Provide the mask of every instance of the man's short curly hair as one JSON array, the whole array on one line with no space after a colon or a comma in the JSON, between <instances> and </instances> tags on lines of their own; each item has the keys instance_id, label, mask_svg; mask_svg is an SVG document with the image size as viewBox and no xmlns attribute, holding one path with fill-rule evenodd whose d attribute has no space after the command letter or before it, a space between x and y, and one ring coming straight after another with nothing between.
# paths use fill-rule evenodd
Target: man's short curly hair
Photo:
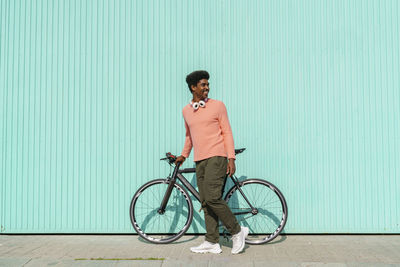
<instances>
[{"instance_id":1,"label":"man's short curly hair","mask_svg":"<svg viewBox=\"0 0 400 267\"><path fill-rule=\"evenodd\" d=\"M208 80L210 76L208 72L204 70L197 70L199 71L195 71L186 76L186 81L188 85L190 92L192 92L191 86L193 85L196 86L198 82L202 79L206 79Z\"/></svg>"}]
</instances>

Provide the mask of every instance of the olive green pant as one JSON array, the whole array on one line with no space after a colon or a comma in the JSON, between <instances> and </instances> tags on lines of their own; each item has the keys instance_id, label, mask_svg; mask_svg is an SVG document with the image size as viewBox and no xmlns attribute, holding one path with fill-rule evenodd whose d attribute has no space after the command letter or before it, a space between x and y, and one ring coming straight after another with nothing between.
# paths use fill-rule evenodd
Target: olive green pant
<instances>
[{"instance_id":1,"label":"olive green pant","mask_svg":"<svg viewBox=\"0 0 400 267\"><path fill-rule=\"evenodd\" d=\"M205 238L208 242L219 243L218 218L232 235L239 233L241 229L235 217L225 201L222 197L224 187L227 176L226 174L227 168L227 157L215 156L213 157L196 162L196 169L197 183L199 190L201 204L204 212L205 222L207 232Z\"/></svg>"}]
</instances>

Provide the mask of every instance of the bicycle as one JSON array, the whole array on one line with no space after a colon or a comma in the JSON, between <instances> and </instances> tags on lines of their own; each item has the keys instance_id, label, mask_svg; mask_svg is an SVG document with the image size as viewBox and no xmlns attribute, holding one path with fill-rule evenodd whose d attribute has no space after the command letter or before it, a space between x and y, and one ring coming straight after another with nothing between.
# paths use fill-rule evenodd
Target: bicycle
<instances>
[{"instance_id":1,"label":"bicycle","mask_svg":"<svg viewBox=\"0 0 400 267\"><path fill-rule=\"evenodd\" d=\"M179 170L179 164L174 167L173 174L164 179L152 180L141 186L133 196L130 207L130 218L135 231L144 239L155 244L164 244L172 242L180 238L190 227L193 217L193 204L187 190L200 202L200 197L198 192L182 174L187 173L195 173L195 168L187 168ZM250 232L245 242L249 244L264 244L276 238L283 229L287 220L287 206L285 198L278 188L269 182L261 179L247 179L241 182L235 175L231 176L234 184L225 195L224 199L241 225L249 227ZM166 153L166 157L161 159L167 161L172 167L177 157L170 153ZM242 153L246 148L235 149L235 154Z\"/></svg>"}]
</instances>

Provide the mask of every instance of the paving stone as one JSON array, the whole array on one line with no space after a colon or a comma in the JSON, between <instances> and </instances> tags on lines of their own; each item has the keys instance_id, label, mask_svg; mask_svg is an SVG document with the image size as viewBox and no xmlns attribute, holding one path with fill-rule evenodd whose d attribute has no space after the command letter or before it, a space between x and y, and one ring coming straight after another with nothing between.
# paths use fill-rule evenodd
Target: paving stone
<instances>
[{"instance_id":1,"label":"paving stone","mask_svg":"<svg viewBox=\"0 0 400 267\"><path fill-rule=\"evenodd\" d=\"M375 266L400 266L400 235L293 235L281 236L272 242L264 245L246 245L245 252L238 255L231 255L231 242L221 238L222 253L217 255L211 254L197 254L190 252L190 247L203 242L205 236L185 236L177 242L165 245L158 245L145 242L134 235L0 235L0 266L21 266L27 262L26 266L136 266L227 266L231 267L238 266L242 267L249 266L358 266L362 265ZM90 260L79 261L78 258L101 258L123 259L116 261L100 260L96 261ZM122 260L125 258L164 258L164 260L157 261L145 260Z\"/></svg>"},{"instance_id":2,"label":"paving stone","mask_svg":"<svg viewBox=\"0 0 400 267\"><path fill-rule=\"evenodd\" d=\"M22 266L31 259L17 258L0 258L0 266L3 267L18 267Z\"/></svg>"}]
</instances>

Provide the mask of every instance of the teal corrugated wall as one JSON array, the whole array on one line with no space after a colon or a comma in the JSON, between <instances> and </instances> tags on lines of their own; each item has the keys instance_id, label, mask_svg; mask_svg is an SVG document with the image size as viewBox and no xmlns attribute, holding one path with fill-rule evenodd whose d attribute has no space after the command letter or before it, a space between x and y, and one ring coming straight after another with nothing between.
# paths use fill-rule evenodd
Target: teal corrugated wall
<instances>
[{"instance_id":1,"label":"teal corrugated wall","mask_svg":"<svg viewBox=\"0 0 400 267\"><path fill-rule=\"evenodd\" d=\"M265 178L278 186L287 198L290 213L285 233L400 233L400 62L399 47L400 1L357 0L255 1L176 1L108 1L48 0L28 1L0 0L0 213L1 233L133 233L129 218L129 206L132 195L140 185L151 179L163 177L170 172L169 166L158 160L168 151L180 154L184 141L184 126L181 110L191 97L185 83L185 75L198 68L210 71L211 97L224 101L228 110L236 146L248 149L237 158L237 176ZM192 230L202 232L201 214L196 213ZM192 157L185 162L185 167L193 166Z\"/></svg>"}]
</instances>

